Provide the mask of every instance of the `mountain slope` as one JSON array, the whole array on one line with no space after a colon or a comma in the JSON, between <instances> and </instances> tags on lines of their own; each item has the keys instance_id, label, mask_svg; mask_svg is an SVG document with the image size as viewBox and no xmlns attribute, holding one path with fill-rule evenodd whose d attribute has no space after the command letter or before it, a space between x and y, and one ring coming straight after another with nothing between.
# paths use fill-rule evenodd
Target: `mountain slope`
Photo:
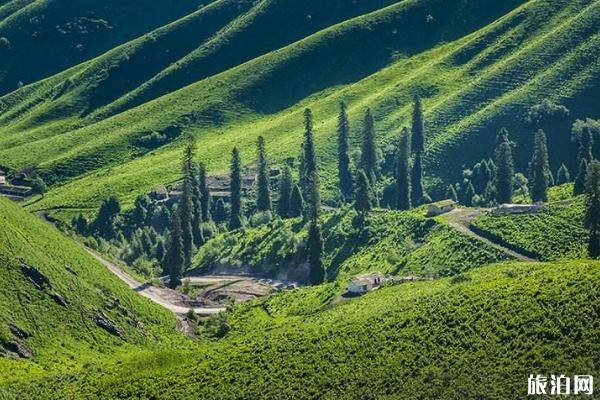
<instances>
[{"instance_id":1,"label":"mountain slope","mask_svg":"<svg viewBox=\"0 0 600 400\"><path fill-rule=\"evenodd\" d=\"M411 96L417 92L424 97L428 135L425 163L428 183L435 196L446 183L458 180L463 167L491 155L496 131L507 125L516 144L517 166L523 171L531 150L531 134L522 117L528 107L547 98L563 103L572 109L572 118L598 117L598 98L591 95L598 88L600 63L595 57L600 43L595 27L600 19L600 1L545 1L498 3L432 1L401 1L333 25L296 42L264 54L268 49L250 49L228 61L223 55L240 48L245 33L265 31L270 25L257 25L278 9L266 1L230 22L181 62L158 73L132 92L107 105L105 94L99 108L89 108L95 93L111 93L109 81L92 62L2 98L0 157L9 168L37 165L45 178L57 187L34 207L38 209L95 207L108 193L119 193L126 204L155 185L178 180L179 136L190 131L197 136L201 156L213 172L225 170L231 145L240 145L246 163L254 156L253 143L259 134L265 136L275 162L297 155L300 141L303 107L312 106L316 120L316 133L327 200L335 197L335 129L338 100L345 99L350 105L353 144L357 142L364 108L373 108L382 147L389 149L401 127L410 123ZM562 161L573 167L574 144L569 141L568 120L549 137L553 169ZM158 148L148 148L141 139L154 131L164 134L165 142ZM128 110L132 105L181 86L196 78L202 80ZM255 55L260 56L223 72L210 66L235 64ZM117 50L113 62L108 54L97 60L127 64ZM204 66L200 72L192 67Z\"/></svg>"},{"instance_id":2,"label":"mountain slope","mask_svg":"<svg viewBox=\"0 0 600 400\"><path fill-rule=\"evenodd\" d=\"M525 397L527 392L527 376L531 373L559 370L568 376L579 374L597 375L598 335L600 264L596 262L571 261L551 264L534 263L499 264L472 271L469 278L405 284L381 289L356 300L311 315L287 316L284 296L276 296L259 305L253 304L238 309L226 322L233 328L223 339L206 341L190 352L167 351L149 354L133 354L121 364L108 363L81 373L22 383L0 389L6 398L30 399L65 398L130 398L211 399L248 398L356 399L374 398L415 399L461 399ZM305 292L295 291L288 300L302 302Z\"/></svg>"},{"instance_id":3,"label":"mountain slope","mask_svg":"<svg viewBox=\"0 0 600 400\"><path fill-rule=\"evenodd\" d=\"M76 244L65 237L49 224L39 220L8 200L0 197L0 299L0 365L0 383L17 378L9 371L18 370L20 376L41 373L42 369L61 370L78 366L101 355L112 354L144 344L150 346L158 341L168 342L177 338L173 332L175 325L174 317L167 311L136 294L120 281ZM11 361L10 357L26 359L20 362Z\"/></svg>"}]
</instances>

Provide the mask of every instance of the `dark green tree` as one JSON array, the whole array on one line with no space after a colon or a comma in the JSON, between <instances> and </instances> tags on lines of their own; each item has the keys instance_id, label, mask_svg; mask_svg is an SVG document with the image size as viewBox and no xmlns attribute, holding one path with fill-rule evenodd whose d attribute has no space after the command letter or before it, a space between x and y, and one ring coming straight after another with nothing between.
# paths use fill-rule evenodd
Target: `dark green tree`
<instances>
[{"instance_id":1,"label":"dark green tree","mask_svg":"<svg viewBox=\"0 0 600 400\"><path fill-rule=\"evenodd\" d=\"M410 134L407 128L404 128L401 133L396 166L396 207L400 210L407 210L411 208L411 190L410 167Z\"/></svg>"},{"instance_id":2,"label":"dark green tree","mask_svg":"<svg viewBox=\"0 0 600 400\"><path fill-rule=\"evenodd\" d=\"M560 168L558 169L556 182L559 186L560 185L570 182L570 174L568 168L563 164L561 164Z\"/></svg>"},{"instance_id":3,"label":"dark green tree","mask_svg":"<svg viewBox=\"0 0 600 400\"><path fill-rule=\"evenodd\" d=\"M214 209L214 215L213 215L215 223L221 223L225 222L228 218L228 213L227 208L223 199L221 198L220 198L216 201Z\"/></svg>"},{"instance_id":4,"label":"dark green tree","mask_svg":"<svg viewBox=\"0 0 600 400\"><path fill-rule=\"evenodd\" d=\"M303 215L304 209L304 202L303 198L302 193L297 183L293 188L291 193L290 200L290 205L289 216L293 218L299 217Z\"/></svg>"},{"instance_id":5,"label":"dark green tree","mask_svg":"<svg viewBox=\"0 0 600 400\"><path fill-rule=\"evenodd\" d=\"M576 196L583 194L585 191L585 184L587 175L588 167L588 163L586 159L582 158L579 165L578 173L575 179L574 184L573 195Z\"/></svg>"},{"instance_id":6,"label":"dark green tree","mask_svg":"<svg viewBox=\"0 0 600 400\"><path fill-rule=\"evenodd\" d=\"M211 201L210 190L208 186L208 182L207 173L206 167L204 163L200 163L198 167L198 180L201 198L202 222L209 222L211 219L210 211L211 209Z\"/></svg>"},{"instance_id":7,"label":"dark green tree","mask_svg":"<svg viewBox=\"0 0 600 400\"><path fill-rule=\"evenodd\" d=\"M290 202L292 190L294 184L293 183L290 166L286 165L284 168L281 179L279 183L279 195L277 207L278 209L278 214L283 218L290 217Z\"/></svg>"},{"instance_id":8,"label":"dark green tree","mask_svg":"<svg viewBox=\"0 0 600 400\"><path fill-rule=\"evenodd\" d=\"M134 226L141 227L145 225L147 220L148 214L147 208L150 202L147 196L141 195L136 198L134 205L134 208L131 215L131 222Z\"/></svg>"},{"instance_id":9,"label":"dark green tree","mask_svg":"<svg viewBox=\"0 0 600 400\"><path fill-rule=\"evenodd\" d=\"M475 190L473 184L469 181L468 180L464 186L463 200L462 202L465 206L469 207L473 206L473 198L475 195Z\"/></svg>"},{"instance_id":10,"label":"dark green tree","mask_svg":"<svg viewBox=\"0 0 600 400\"><path fill-rule=\"evenodd\" d=\"M320 212L321 203L320 194L320 188L319 177L317 172L313 172L308 181L309 187L307 202L307 209L306 216L309 220L314 221L318 219Z\"/></svg>"},{"instance_id":11,"label":"dark green tree","mask_svg":"<svg viewBox=\"0 0 600 400\"><path fill-rule=\"evenodd\" d=\"M348 139L350 132L349 122L344 101L340 102L340 111L338 121L338 172L339 186L343 199L347 201L353 196L353 179L350 167L349 148Z\"/></svg>"},{"instance_id":12,"label":"dark green tree","mask_svg":"<svg viewBox=\"0 0 600 400\"><path fill-rule=\"evenodd\" d=\"M243 226L242 213L242 179L241 160L239 150L235 146L232 151L232 155L230 167L230 177L231 205L229 229L232 230L238 229Z\"/></svg>"},{"instance_id":13,"label":"dark green tree","mask_svg":"<svg viewBox=\"0 0 600 400\"><path fill-rule=\"evenodd\" d=\"M445 195L446 199L450 199L456 201L458 201L458 196L455 188L453 185L449 185Z\"/></svg>"},{"instance_id":14,"label":"dark green tree","mask_svg":"<svg viewBox=\"0 0 600 400\"><path fill-rule=\"evenodd\" d=\"M413 100L414 104L413 106L412 123L412 151L416 153L421 153L424 151L425 137L425 133L423 113L421 100L419 96L415 96Z\"/></svg>"},{"instance_id":15,"label":"dark green tree","mask_svg":"<svg viewBox=\"0 0 600 400\"><path fill-rule=\"evenodd\" d=\"M310 198L309 192L311 188L310 178L317 170L317 161L314 141L313 122L312 112L309 108L304 111L305 127L304 140L302 146L300 177L300 185L304 198Z\"/></svg>"},{"instance_id":16,"label":"dark green tree","mask_svg":"<svg viewBox=\"0 0 600 400\"><path fill-rule=\"evenodd\" d=\"M364 122L363 138L361 152L360 168L363 169L371 183L374 183L376 178L378 161L375 135L374 121L370 109L367 109L366 112Z\"/></svg>"},{"instance_id":17,"label":"dark green tree","mask_svg":"<svg viewBox=\"0 0 600 400\"><path fill-rule=\"evenodd\" d=\"M258 168L257 181L257 196L256 207L259 212L263 212L270 211L272 207L271 199L269 173L266 153L265 142L263 137L259 135L257 143Z\"/></svg>"},{"instance_id":18,"label":"dark green tree","mask_svg":"<svg viewBox=\"0 0 600 400\"><path fill-rule=\"evenodd\" d=\"M588 167L585 189L586 199L585 201L586 209L584 220L584 225L589 231L588 253L591 258L600 258L600 162L596 160L593 160Z\"/></svg>"},{"instance_id":19,"label":"dark green tree","mask_svg":"<svg viewBox=\"0 0 600 400\"><path fill-rule=\"evenodd\" d=\"M500 204L505 203L511 203L513 195L514 167L512 152L512 145L508 139L508 135L502 132L507 132L503 129L499 133L500 142L495 153L495 164L496 168L494 184L495 190L496 202Z\"/></svg>"},{"instance_id":20,"label":"dark green tree","mask_svg":"<svg viewBox=\"0 0 600 400\"><path fill-rule=\"evenodd\" d=\"M325 278L325 273L322 260L323 246L323 239L317 221L312 221L310 224L307 243L308 253L308 260L310 271L310 278L311 284L316 285L323 283Z\"/></svg>"},{"instance_id":21,"label":"dark green tree","mask_svg":"<svg viewBox=\"0 0 600 400\"><path fill-rule=\"evenodd\" d=\"M184 257L184 265L190 265L194 251L194 230L193 226L194 222L194 196L195 194L194 183L196 179L194 166L195 146L195 142L192 136L190 135L184 150L182 166L183 174L182 193L178 204L178 208L182 237Z\"/></svg>"},{"instance_id":22,"label":"dark green tree","mask_svg":"<svg viewBox=\"0 0 600 400\"><path fill-rule=\"evenodd\" d=\"M543 130L539 129L535 134L534 151L532 158L529 164L529 189L531 197L534 202L546 202L548 199L548 188L550 184L550 170L548 158L548 151L546 141L546 136Z\"/></svg>"},{"instance_id":23,"label":"dark green tree","mask_svg":"<svg viewBox=\"0 0 600 400\"><path fill-rule=\"evenodd\" d=\"M88 222L86 218L81 214L77 215L79 216L73 218L72 223L72 225L77 233L80 235L85 235L87 234L88 226Z\"/></svg>"},{"instance_id":24,"label":"dark green tree","mask_svg":"<svg viewBox=\"0 0 600 400\"><path fill-rule=\"evenodd\" d=\"M421 153L417 152L414 157L414 160L411 172L411 191L412 203L416 206L424 203L424 199L428 196L425 193L422 180L422 164Z\"/></svg>"},{"instance_id":25,"label":"dark green tree","mask_svg":"<svg viewBox=\"0 0 600 400\"><path fill-rule=\"evenodd\" d=\"M156 260L160 263L162 263L163 258L165 257L166 251L164 240L160 239L158 241L154 251Z\"/></svg>"},{"instance_id":26,"label":"dark green tree","mask_svg":"<svg viewBox=\"0 0 600 400\"><path fill-rule=\"evenodd\" d=\"M582 130L581 134L579 137L579 145L578 160L580 161L584 159L589 163L593 160L593 156L592 152L593 148L593 136L592 132L588 126L585 126Z\"/></svg>"},{"instance_id":27,"label":"dark green tree","mask_svg":"<svg viewBox=\"0 0 600 400\"><path fill-rule=\"evenodd\" d=\"M111 197L103 201L100 208L97 216L92 224L94 231L102 237L106 239L112 239L115 235L115 228L114 223L121 210L121 206L119 200L114 196Z\"/></svg>"},{"instance_id":28,"label":"dark green tree","mask_svg":"<svg viewBox=\"0 0 600 400\"><path fill-rule=\"evenodd\" d=\"M174 213L171 221L169 242L165 256L163 259L163 271L170 277L169 285L171 288L175 288L179 285L185 264L181 223L179 213Z\"/></svg>"},{"instance_id":29,"label":"dark green tree","mask_svg":"<svg viewBox=\"0 0 600 400\"><path fill-rule=\"evenodd\" d=\"M354 208L361 214L365 214L372 210L371 194L371 190L368 178L363 170L359 170L357 174L356 190Z\"/></svg>"}]
</instances>

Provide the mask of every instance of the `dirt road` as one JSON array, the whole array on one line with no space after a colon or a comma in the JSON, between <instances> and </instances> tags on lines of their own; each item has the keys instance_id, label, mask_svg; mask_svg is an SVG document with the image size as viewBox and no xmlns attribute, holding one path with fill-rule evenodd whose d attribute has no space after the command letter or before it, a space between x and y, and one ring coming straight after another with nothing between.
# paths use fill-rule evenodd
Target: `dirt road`
<instances>
[{"instance_id":1,"label":"dirt road","mask_svg":"<svg viewBox=\"0 0 600 400\"><path fill-rule=\"evenodd\" d=\"M203 316L213 315L226 310L224 307L187 307L180 305L182 297L179 293L173 290L166 288L157 287L147 284L140 283L124 271L118 266L106 260L91 249L86 248L86 251L128 285L133 290L145 297L178 315L185 314L191 309L197 314Z\"/></svg>"}]
</instances>

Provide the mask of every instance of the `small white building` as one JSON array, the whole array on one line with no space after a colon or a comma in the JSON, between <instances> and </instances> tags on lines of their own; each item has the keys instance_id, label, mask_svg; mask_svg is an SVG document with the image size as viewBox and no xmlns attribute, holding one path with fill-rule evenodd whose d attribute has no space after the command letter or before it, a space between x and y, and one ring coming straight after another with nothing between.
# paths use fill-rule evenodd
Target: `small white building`
<instances>
[{"instance_id":1,"label":"small white building","mask_svg":"<svg viewBox=\"0 0 600 400\"><path fill-rule=\"evenodd\" d=\"M6 185L7 181L6 179L6 175L5 171L1 170L0 171L0 185Z\"/></svg>"},{"instance_id":2,"label":"small white building","mask_svg":"<svg viewBox=\"0 0 600 400\"><path fill-rule=\"evenodd\" d=\"M544 204L503 204L491 210L490 214L493 216L497 216L517 214L531 214L539 212L544 210Z\"/></svg>"},{"instance_id":3,"label":"small white building","mask_svg":"<svg viewBox=\"0 0 600 400\"><path fill-rule=\"evenodd\" d=\"M383 274L379 272L369 273L370 274L359 275L353 278L350 283L346 287L346 292L354 294L362 294L379 287L387 280Z\"/></svg>"},{"instance_id":4,"label":"small white building","mask_svg":"<svg viewBox=\"0 0 600 400\"><path fill-rule=\"evenodd\" d=\"M426 215L427 217L431 217L441 215L449 212L455 209L457 205L456 201L449 199L429 204Z\"/></svg>"}]
</instances>

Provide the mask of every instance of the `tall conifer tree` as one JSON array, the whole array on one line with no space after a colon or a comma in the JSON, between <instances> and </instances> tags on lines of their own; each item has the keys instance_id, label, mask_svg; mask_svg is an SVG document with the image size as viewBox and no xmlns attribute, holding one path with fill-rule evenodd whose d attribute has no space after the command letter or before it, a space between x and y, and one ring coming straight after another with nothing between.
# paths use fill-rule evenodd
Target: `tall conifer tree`
<instances>
[{"instance_id":1,"label":"tall conifer tree","mask_svg":"<svg viewBox=\"0 0 600 400\"><path fill-rule=\"evenodd\" d=\"M574 184L573 195L576 196L583 194L585 191L585 184L587 175L588 167L588 163L586 159L582 158L579 166L578 173L575 180Z\"/></svg>"},{"instance_id":2,"label":"tall conifer tree","mask_svg":"<svg viewBox=\"0 0 600 400\"><path fill-rule=\"evenodd\" d=\"M511 203L513 195L514 169L514 163L512 153L512 145L509 140L505 129L500 131L499 138L499 144L495 153L495 165L496 167L494 183L496 202L500 204L505 203Z\"/></svg>"},{"instance_id":3,"label":"tall conifer tree","mask_svg":"<svg viewBox=\"0 0 600 400\"><path fill-rule=\"evenodd\" d=\"M201 205L202 221L207 222L211 220L210 210L211 208L211 201L210 190L208 186L207 177L207 172L206 167L204 163L200 163L198 167L198 179L201 198Z\"/></svg>"},{"instance_id":4,"label":"tall conifer tree","mask_svg":"<svg viewBox=\"0 0 600 400\"><path fill-rule=\"evenodd\" d=\"M415 153L413 165L411 171L411 192L412 202L414 206L420 205L425 197L425 193L422 181L422 163L421 152Z\"/></svg>"},{"instance_id":5,"label":"tall conifer tree","mask_svg":"<svg viewBox=\"0 0 600 400\"><path fill-rule=\"evenodd\" d=\"M372 206L371 197L371 190L368 178L363 170L359 170L357 175L356 190L354 208L361 214L365 214L371 211Z\"/></svg>"},{"instance_id":6,"label":"tall conifer tree","mask_svg":"<svg viewBox=\"0 0 600 400\"><path fill-rule=\"evenodd\" d=\"M361 159L360 166L364 171L371 183L375 183L377 168L377 151L375 135L374 121L370 109L367 109L365 114L363 134L363 139L361 151Z\"/></svg>"},{"instance_id":7,"label":"tall conifer tree","mask_svg":"<svg viewBox=\"0 0 600 400\"><path fill-rule=\"evenodd\" d=\"M178 209L181 227L182 235L184 258L184 265L190 265L194 250L194 231L193 227L194 217L194 192L195 170L194 166L195 144L193 137L190 135L184 151L183 164L183 183L182 194L179 200L179 205Z\"/></svg>"},{"instance_id":8,"label":"tall conifer tree","mask_svg":"<svg viewBox=\"0 0 600 400\"><path fill-rule=\"evenodd\" d=\"M401 133L396 166L396 205L399 210L407 210L411 208L411 190L410 167L410 134L407 128L404 128Z\"/></svg>"},{"instance_id":9,"label":"tall conifer tree","mask_svg":"<svg viewBox=\"0 0 600 400\"><path fill-rule=\"evenodd\" d=\"M348 139L350 132L349 122L344 101L340 102L340 111L338 119L338 171L339 187L343 198L347 201L352 197L353 187L353 178L350 169L349 148Z\"/></svg>"},{"instance_id":10,"label":"tall conifer tree","mask_svg":"<svg viewBox=\"0 0 600 400\"><path fill-rule=\"evenodd\" d=\"M313 285L324 283L325 273L322 260L323 246L323 241L320 229L316 221L312 221L309 226L308 243L308 260L310 271L310 280Z\"/></svg>"},{"instance_id":11,"label":"tall conifer tree","mask_svg":"<svg viewBox=\"0 0 600 400\"><path fill-rule=\"evenodd\" d=\"M299 186L296 183L293 187L290 198L290 202L289 217L296 218L302 216L304 209L304 202L301 190Z\"/></svg>"},{"instance_id":12,"label":"tall conifer tree","mask_svg":"<svg viewBox=\"0 0 600 400\"><path fill-rule=\"evenodd\" d=\"M585 200L586 210L584 220L584 225L589 231L588 253L591 258L600 258L600 161L594 160L589 164L586 182L586 202Z\"/></svg>"},{"instance_id":13,"label":"tall conifer tree","mask_svg":"<svg viewBox=\"0 0 600 400\"><path fill-rule=\"evenodd\" d=\"M242 179L241 160L239 150L235 146L232 151L232 155L230 167L230 176L231 206L229 228L231 230L239 229L242 225Z\"/></svg>"},{"instance_id":14,"label":"tall conifer tree","mask_svg":"<svg viewBox=\"0 0 600 400\"><path fill-rule=\"evenodd\" d=\"M539 129L535 134L534 151L532 158L529 164L529 174L530 194L534 202L545 202L549 199L547 194L550 181L550 172L548 156L548 151L546 141L546 136L543 130Z\"/></svg>"},{"instance_id":15,"label":"tall conifer tree","mask_svg":"<svg viewBox=\"0 0 600 400\"><path fill-rule=\"evenodd\" d=\"M313 173L317 171L317 164L314 140L313 121L312 111L307 108L304 112L304 121L305 129L300 162L300 184L304 197L308 199L309 195L310 185L309 180Z\"/></svg>"},{"instance_id":16,"label":"tall conifer tree","mask_svg":"<svg viewBox=\"0 0 600 400\"><path fill-rule=\"evenodd\" d=\"M257 200L256 204L258 212L270 211L272 206L271 201L270 187L268 166L264 138L260 135L257 142L258 165L257 186Z\"/></svg>"},{"instance_id":17,"label":"tall conifer tree","mask_svg":"<svg viewBox=\"0 0 600 400\"><path fill-rule=\"evenodd\" d=\"M293 187L293 182L290 168L287 164L284 168L281 179L279 183L279 195L277 207L278 213L282 218L290 217L290 206L291 194Z\"/></svg>"},{"instance_id":18,"label":"tall conifer tree","mask_svg":"<svg viewBox=\"0 0 600 400\"><path fill-rule=\"evenodd\" d=\"M169 241L166 255L163 259L163 271L168 274L170 279L169 284L170 288L176 288L180 283L185 261L184 256L182 234L179 213L174 213L171 220Z\"/></svg>"},{"instance_id":19,"label":"tall conifer tree","mask_svg":"<svg viewBox=\"0 0 600 400\"><path fill-rule=\"evenodd\" d=\"M581 163L582 158L586 160L588 164L593 160L593 152L592 154L593 146L593 136L592 132L587 125L582 131L579 140L579 146L578 159Z\"/></svg>"},{"instance_id":20,"label":"tall conifer tree","mask_svg":"<svg viewBox=\"0 0 600 400\"><path fill-rule=\"evenodd\" d=\"M557 179L556 184L561 185L570 182L571 176L570 178L570 173L567 167L563 164L562 163L560 167L558 170L557 175Z\"/></svg>"},{"instance_id":21,"label":"tall conifer tree","mask_svg":"<svg viewBox=\"0 0 600 400\"><path fill-rule=\"evenodd\" d=\"M413 206L420 204L425 196L423 185L422 158L422 154L424 150L425 140L425 133L424 120L421 100L419 96L415 96L414 99L412 119L412 151L414 154L414 159L411 174L411 193Z\"/></svg>"}]
</instances>

